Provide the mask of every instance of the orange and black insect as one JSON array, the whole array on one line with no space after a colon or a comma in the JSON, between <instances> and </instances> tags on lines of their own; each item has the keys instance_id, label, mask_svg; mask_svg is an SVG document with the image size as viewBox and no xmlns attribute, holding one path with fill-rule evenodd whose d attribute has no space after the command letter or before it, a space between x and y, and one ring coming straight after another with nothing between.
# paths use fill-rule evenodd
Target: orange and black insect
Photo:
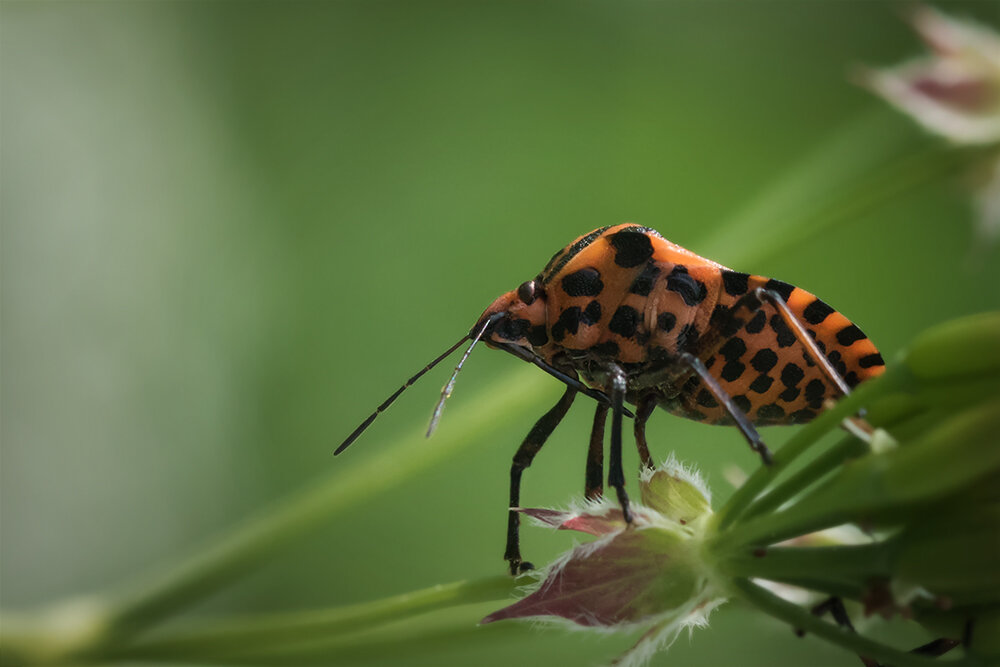
<instances>
[{"instance_id":1,"label":"orange and black insect","mask_svg":"<svg viewBox=\"0 0 1000 667\"><path fill-rule=\"evenodd\" d=\"M372 413L335 451L342 452L411 384L468 340L472 341L446 386L431 418L430 435L463 363L479 340L528 361L562 381L567 387L557 404L538 420L515 454L511 470L509 508L519 506L521 475L568 410L578 392L598 400L587 458L585 488L588 499L602 495L603 449L607 411L612 410L608 485L614 488L627 521L631 520L622 467L622 417L634 416L634 432L642 467L654 467L645 436L645 423L657 406L677 415L706 423L736 426L767 465L772 457L754 426L805 423L817 415L828 399L839 397L859 383L882 373L885 365L877 349L855 324L812 294L784 282L733 271L670 242L651 229L630 223L593 230L554 255L539 275L493 301L467 335L406 382ZM522 560L519 547L519 514L510 510L505 557L513 574L532 567ZM636 407L633 415L624 407L627 401Z\"/></svg>"}]
</instances>

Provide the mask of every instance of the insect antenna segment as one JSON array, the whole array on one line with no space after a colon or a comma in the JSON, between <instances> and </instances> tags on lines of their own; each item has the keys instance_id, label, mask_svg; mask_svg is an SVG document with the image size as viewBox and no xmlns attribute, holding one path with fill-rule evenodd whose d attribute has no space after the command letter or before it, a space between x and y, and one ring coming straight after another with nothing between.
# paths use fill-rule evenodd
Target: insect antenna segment
<instances>
[{"instance_id":1,"label":"insect antenna segment","mask_svg":"<svg viewBox=\"0 0 1000 667\"><path fill-rule=\"evenodd\" d=\"M374 410L335 450L334 455L338 455L354 442L372 423L372 422L396 400L402 392L413 384L427 372L464 344L471 337L467 334L410 378Z\"/></svg>"},{"instance_id":2,"label":"insect antenna segment","mask_svg":"<svg viewBox=\"0 0 1000 667\"><path fill-rule=\"evenodd\" d=\"M504 317L504 313L496 313L482 322L475 334L465 337L473 340L461 358L449 380L443 388L439 399L433 411L425 437L430 437L436 429L446 401L452 392L460 370L473 349L478 343L491 325Z\"/></svg>"}]
</instances>

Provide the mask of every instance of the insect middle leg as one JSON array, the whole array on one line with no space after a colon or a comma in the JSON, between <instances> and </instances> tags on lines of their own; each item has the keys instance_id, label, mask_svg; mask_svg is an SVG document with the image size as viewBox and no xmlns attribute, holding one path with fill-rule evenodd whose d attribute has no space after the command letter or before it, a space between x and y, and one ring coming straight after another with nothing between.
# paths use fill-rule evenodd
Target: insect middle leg
<instances>
[{"instance_id":1,"label":"insect middle leg","mask_svg":"<svg viewBox=\"0 0 1000 667\"><path fill-rule=\"evenodd\" d=\"M748 417L734 402L731 396L727 393L710 373L701 359L689 353L682 353L679 358L681 362L689 366L698 376L713 396L726 410L750 445L751 449L759 454L764 464L769 465L772 461L772 455Z\"/></svg>"},{"instance_id":2,"label":"insect middle leg","mask_svg":"<svg viewBox=\"0 0 1000 667\"><path fill-rule=\"evenodd\" d=\"M510 491L506 550L504 558L508 563L512 576L534 568L532 564L522 560L519 545L519 536L520 514L512 509L519 506L520 485L523 471L530 466L535 456L556 427L567 413L577 393L576 388L568 387L556 405L543 415L534 425L522 443L514 456L510 473Z\"/></svg>"},{"instance_id":3,"label":"insect middle leg","mask_svg":"<svg viewBox=\"0 0 1000 667\"><path fill-rule=\"evenodd\" d=\"M639 456L641 469L655 470L655 465L649 452L645 434L645 429L646 423L657 405L657 399L655 394L647 394L638 400L636 408L636 414L634 424L634 435Z\"/></svg>"},{"instance_id":4,"label":"insect middle leg","mask_svg":"<svg viewBox=\"0 0 1000 667\"><path fill-rule=\"evenodd\" d=\"M603 452L606 418L608 410L608 406L600 402L597 406L589 444L587 459L585 479L585 498L589 501L599 500L603 495Z\"/></svg>"}]
</instances>

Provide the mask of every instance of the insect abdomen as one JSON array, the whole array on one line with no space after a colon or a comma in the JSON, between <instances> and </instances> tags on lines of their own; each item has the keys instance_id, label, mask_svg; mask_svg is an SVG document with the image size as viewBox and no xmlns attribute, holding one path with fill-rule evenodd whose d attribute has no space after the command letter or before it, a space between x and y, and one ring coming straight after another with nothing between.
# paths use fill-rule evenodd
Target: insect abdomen
<instances>
[{"instance_id":1,"label":"insect abdomen","mask_svg":"<svg viewBox=\"0 0 1000 667\"><path fill-rule=\"evenodd\" d=\"M726 340L716 354L704 360L710 371L734 401L756 424L767 425L802 423L810 420L820 412L826 399L838 397L839 393L824 377L818 367L808 358L804 348L771 304L764 304L736 334ZM876 347L849 319L807 291L776 280L724 270L718 305L729 307L750 290L760 287L778 292L850 388L884 372L884 362ZM685 387L680 402L688 417L712 423L728 424L732 421L696 378Z\"/></svg>"}]
</instances>

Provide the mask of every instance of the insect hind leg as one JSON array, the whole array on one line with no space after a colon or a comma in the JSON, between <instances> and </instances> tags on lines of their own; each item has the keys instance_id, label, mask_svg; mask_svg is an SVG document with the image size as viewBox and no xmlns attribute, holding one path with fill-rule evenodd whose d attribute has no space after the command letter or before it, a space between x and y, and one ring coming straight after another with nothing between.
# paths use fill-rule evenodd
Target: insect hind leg
<instances>
[{"instance_id":1,"label":"insect hind leg","mask_svg":"<svg viewBox=\"0 0 1000 667\"><path fill-rule=\"evenodd\" d=\"M682 353L679 358L681 362L686 364L696 373L712 395L726 410L750 445L751 449L759 454L764 464L769 466L772 462L772 455L748 417L734 402L731 396L725 391L699 358L689 353Z\"/></svg>"},{"instance_id":2,"label":"insect hind leg","mask_svg":"<svg viewBox=\"0 0 1000 667\"><path fill-rule=\"evenodd\" d=\"M823 617L827 612L831 615L837 625L851 633L857 633L852 623L841 598L833 596L812 607L811 613L818 617ZM939 638L911 650L910 654L932 657L940 657L961 644L968 646L968 641L945 638ZM872 658L859 655L859 658L865 667L887 667ZM805 635L805 631L797 630L796 632L800 637ZM971 622L965 628L968 635Z\"/></svg>"},{"instance_id":3,"label":"insect hind leg","mask_svg":"<svg viewBox=\"0 0 1000 667\"><path fill-rule=\"evenodd\" d=\"M504 558L508 563L511 574L516 575L533 568L532 563L523 561L520 551L519 538L520 514L513 509L519 506L520 486L523 471L530 466L535 456L567 413L577 393L576 388L568 387L559 401L537 421L523 441L514 456L510 472L510 488L508 518L507 539Z\"/></svg>"}]
</instances>

